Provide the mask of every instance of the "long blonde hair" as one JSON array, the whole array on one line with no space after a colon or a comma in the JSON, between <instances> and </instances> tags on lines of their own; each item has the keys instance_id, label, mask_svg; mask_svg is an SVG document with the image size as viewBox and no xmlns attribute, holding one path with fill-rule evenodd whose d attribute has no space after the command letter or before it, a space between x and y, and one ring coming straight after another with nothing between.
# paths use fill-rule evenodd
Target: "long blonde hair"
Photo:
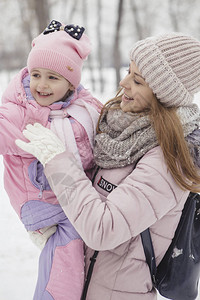
<instances>
[{"instance_id":1,"label":"long blonde hair","mask_svg":"<svg viewBox=\"0 0 200 300\"><path fill-rule=\"evenodd\" d=\"M187 143L184 137L182 125L176 112L176 108L167 108L163 106L160 102L155 99L151 103L149 114L150 120L153 127L154 127L158 142L163 152L164 158L167 165L168 169L176 182L182 189L187 190L194 192L200 192L200 170L196 168L191 157ZM119 109L121 100L121 91L120 89L115 98L112 99L105 104L102 110L101 115L106 110L110 110L110 105L113 104L111 109ZM99 128L99 121L97 125L97 133L101 132Z\"/></svg>"}]
</instances>

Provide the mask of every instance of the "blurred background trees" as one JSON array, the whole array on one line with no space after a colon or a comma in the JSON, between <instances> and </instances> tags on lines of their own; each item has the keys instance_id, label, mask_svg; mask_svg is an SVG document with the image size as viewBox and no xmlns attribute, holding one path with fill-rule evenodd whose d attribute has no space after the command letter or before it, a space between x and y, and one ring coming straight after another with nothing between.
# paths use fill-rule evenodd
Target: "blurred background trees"
<instances>
[{"instance_id":1,"label":"blurred background trees","mask_svg":"<svg viewBox=\"0 0 200 300\"><path fill-rule=\"evenodd\" d=\"M200 1L196 0L119 0L11 0L0 0L1 21L0 32L0 71L10 71L17 70L26 65L27 56L31 47L31 42L33 38L43 31L52 19L60 21L67 24L72 23L80 25L86 28L86 33L90 37L93 48L92 52L85 65L89 71L89 77L91 89L102 93L105 92L105 82L108 81L107 68L113 68L116 88L121 76L121 68L128 65L128 57L129 51L134 42L151 35L162 33L168 31L181 31L193 35L200 40Z\"/></svg>"}]
</instances>

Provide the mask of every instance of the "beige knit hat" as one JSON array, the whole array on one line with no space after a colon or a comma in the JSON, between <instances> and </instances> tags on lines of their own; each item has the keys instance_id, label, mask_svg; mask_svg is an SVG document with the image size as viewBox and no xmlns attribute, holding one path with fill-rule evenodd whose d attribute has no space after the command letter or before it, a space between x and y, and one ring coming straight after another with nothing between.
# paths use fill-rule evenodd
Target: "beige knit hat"
<instances>
[{"instance_id":1,"label":"beige knit hat","mask_svg":"<svg viewBox=\"0 0 200 300\"><path fill-rule=\"evenodd\" d=\"M131 49L130 57L136 64L143 77L155 94L159 101L168 107L177 106L175 107L183 106L187 106L192 103L194 94L200 90L200 42L194 38L180 33L173 32L158 36L147 38L136 43L132 50Z\"/></svg>"}]
</instances>

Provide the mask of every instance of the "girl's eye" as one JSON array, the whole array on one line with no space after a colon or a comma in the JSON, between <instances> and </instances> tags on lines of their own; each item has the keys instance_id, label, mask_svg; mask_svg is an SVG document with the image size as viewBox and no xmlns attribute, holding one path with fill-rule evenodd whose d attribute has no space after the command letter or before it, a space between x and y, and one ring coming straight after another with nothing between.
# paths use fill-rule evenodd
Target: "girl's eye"
<instances>
[{"instance_id":1,"label":"girl's eye","mask_svg":"<svg viewBox=\"0 0 200 300\"><path fill-rule=\"evenodd\" d=\"M59 79L57 77L51 76L50 75L49 79L55 80Z\"/></svg>"},{"instance_id":2,"label":"girl's eye","mask_svg":"<svg viewBox=\"0 0 200 300\"><path fill-rule=\"evenodd\" d=\"M39 74L35 73L31 74L32 77L38 78L39 76Z\"/></svg>"},{"instance_id":3,"label":"girl's eye","mask_svg":"<svg viewBox=\"0 0 200 300\"><path fill-rule=\"evenodd\" d=\"M126 70L129 75L130 73L130 69L128 69Z\"/></svg>"}]
</instances>

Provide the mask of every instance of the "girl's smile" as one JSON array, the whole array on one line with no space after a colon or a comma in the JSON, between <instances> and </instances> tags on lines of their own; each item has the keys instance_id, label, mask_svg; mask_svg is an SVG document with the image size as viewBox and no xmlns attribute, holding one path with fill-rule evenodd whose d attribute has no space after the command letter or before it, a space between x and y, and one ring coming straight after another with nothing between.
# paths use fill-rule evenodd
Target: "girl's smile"
<instances>
[{"instance_id":1,"label":"girl's smile","mask_svg":"<svg viewBox=\"0 0 200 300\"><path fill-rule=\"evenodd\" d=\"M38 68L37 69L33 69L31 72L30 86L31 92L33 96L39 105L44 106L48 106L52 104L61 100L64 100L64 98L69 90L73 90L73 86L64 77L53 71L48 69Z\"/></svg>"}]
</instances>

